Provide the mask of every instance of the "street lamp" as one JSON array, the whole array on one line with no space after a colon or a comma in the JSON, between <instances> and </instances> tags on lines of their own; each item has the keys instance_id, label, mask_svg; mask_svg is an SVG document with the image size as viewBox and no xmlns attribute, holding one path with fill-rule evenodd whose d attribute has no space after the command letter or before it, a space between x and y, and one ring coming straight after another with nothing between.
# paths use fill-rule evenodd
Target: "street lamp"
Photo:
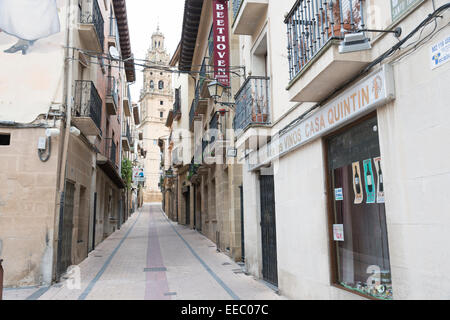
<instances>
[{"instance_id":1,"label":"street lamp","mask_svg":"<svg viewBox=\"0 0 450 320\"><path fill-rule=\"evenodd\" d=\"M226 88L223 84L216 80L214 80L208 84L208 91L211 97L214 99L215 103L217 103L217 99L221 98Z\"/></svg>"},{"instance_id":2,"label":"street lamp","mask_svg":"<svg viewBox=\"0 0 450 320\"><path fill-rule=\"evenodd\" d=\"M216 80L214 80L208 84L208 91L210 96L214 99L214 103L217 104L217 100L222 97L222 96L224 92L228 87L227 87L220 82ZM234 103L226 102L218 102L222 105L231 107L235 105Z\"/></svg>"}]
</instances>

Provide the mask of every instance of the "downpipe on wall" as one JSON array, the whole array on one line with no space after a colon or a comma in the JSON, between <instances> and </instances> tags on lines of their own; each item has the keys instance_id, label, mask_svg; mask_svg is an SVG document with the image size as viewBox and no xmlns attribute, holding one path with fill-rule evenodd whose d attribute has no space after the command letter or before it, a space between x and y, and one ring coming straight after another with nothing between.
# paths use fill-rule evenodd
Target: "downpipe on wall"
<instances>
[{"instance_id":1,"label":"downpipe on wall","mask_svg":"<svg viewBox=\"0 0 450 320\"><path fill-rule=\"evenodd\" d=\"M62 143L62 152L60 157L59 170L59 183L58 190L55 201L56 205L55 213L54 217L55 221L54 226L54 244L58 247L55 251L53 245L53 265L52 267L53 281L57 281L58 273L58 265L61 251L62 221L64 208L66 171L67 163L68 148L70 133L73 98L73 90L71 81L73 77L73 61L71 58L70 53L73 47L73 34L71 26L72 18L72 12L73 0L68 0L67 17L67 26L65 64L65 70L66 74L65 81L65 113L66 119L64 132L61 132L61 138L64 134L64 139Z\"/></svg>"}]
</instances>

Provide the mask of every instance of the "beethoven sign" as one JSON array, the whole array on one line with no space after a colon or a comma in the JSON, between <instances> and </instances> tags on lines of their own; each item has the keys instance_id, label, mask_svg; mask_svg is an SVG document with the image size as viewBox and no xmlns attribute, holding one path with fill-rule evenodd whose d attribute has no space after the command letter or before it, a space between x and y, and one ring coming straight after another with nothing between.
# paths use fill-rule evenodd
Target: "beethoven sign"
<instances>
[{"instance_id":1,"label":"beethoven sign","mask_svg":"<svg viewBox=\"0 0 450 320\"><path fill-rule=\"evenodd\" d=\"M386 103L394 98L394 83L392 70L389 65L384 65L383 68L371 74L336 97L287 131L281 135L276 135L272 137L271 142L262 147L256 152L251 153L248 159L249 170L254 170L284 155L293 150L330 132L339 128L357 118L362 116L372 111L377 107Z\"/></svg>"},{"instance_id":2,"label":"beethoven sign","mask_svg":"<svg viewBox=\"0 0 450 320\"><path fill-rule=\"evenodd\" d=\"M228 1L224 0L213 0L213 26L214 48L214 76L216 80L226 86L230 86L229 59L229 32L228 9Z\"/></svg>"}]
</instances>

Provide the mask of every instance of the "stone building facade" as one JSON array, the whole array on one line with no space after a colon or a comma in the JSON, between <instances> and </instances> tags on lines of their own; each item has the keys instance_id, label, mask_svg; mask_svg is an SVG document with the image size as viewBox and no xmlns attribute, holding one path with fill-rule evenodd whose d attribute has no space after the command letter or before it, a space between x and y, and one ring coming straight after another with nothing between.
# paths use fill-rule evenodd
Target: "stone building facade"
<instances>
[{"instance_id":1,"label":"stone building facade","mask_svg":"<svg viewBox=\"0 0 450 320\"><path fill-rule=\"evenodd\" d=\"M179 48L172 59L172 64L185 74L174 78L178 91L179 102L174 104L172 127L173 146L172 151L172 163L175 174L175 181L172 185L177 194L177 202L175 207L176 213L168 212L168 217L175 217L178 223L188 226L204 234L216 244L217 248L237 261L243 260L242 243L242 213L241 198L242 168L235 157L228 157L227 152L234 147L233 121L234 112L232 107L224 107L221 103L217 103L209 96L207 86L214 78L213 72L214 66L213 55L214 51L212 37L213 12L212 1L188 1L185 8L182 37ZM231 37L230 42L231 62L236 63L239 58L236 37ZM223 99L231 102L231 91ZM232 82L237 82L236 78L232 76ZM179 142L181 136L183 141Z\"/></svg>"},{"instance_id":2,"label":"stone building facade","mask_svg":"<svg viewBox=\"0 0 450 320\"><path fill-rule=\"evenodd\" d=\"M0 33L0 67L8 77L2 81L0 101L0 162L5 165L0 167L0 256L4 261L6 287L15 287L37 285L48 285L59 280L69 266L80 263L102 241L121 226L128 216L125 200L125 186L121 177L122 143L122 123L131 113L131 102L126 83L134 81L135 74L130 45L125 0L86 0L78 1L58 0L47 8L48 16L39 19L59 19L59 26L51 30L50 35L29 43L18 49L14 43L19 35L4 32ZM119 55L116 62L108 58L111 47L115 47ZM125 64L120 58L129 59Z\"/></svg>"}]
</instances>

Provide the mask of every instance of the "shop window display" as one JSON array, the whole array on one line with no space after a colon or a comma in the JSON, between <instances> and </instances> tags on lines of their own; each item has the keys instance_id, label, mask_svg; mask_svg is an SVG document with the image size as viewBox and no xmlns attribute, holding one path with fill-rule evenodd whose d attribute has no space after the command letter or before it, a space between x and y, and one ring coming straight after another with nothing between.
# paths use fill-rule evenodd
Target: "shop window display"
<instances>
[{"instance_id":1,"label":"shop window display","mask_svg":"<svg viewBox=\"0 0 450 320\"><path fill-rule=\"evenodd\" d=\"M382 159L380 155L377 120L375 116L358 124L343 132L328 139L328 169L330 178L332 202L333 247L335 251L335 279L337 284L354 291L380 299L392 299L392 289L384 196L384 186L382 166Z\"/></svg>"}]
</instances>

